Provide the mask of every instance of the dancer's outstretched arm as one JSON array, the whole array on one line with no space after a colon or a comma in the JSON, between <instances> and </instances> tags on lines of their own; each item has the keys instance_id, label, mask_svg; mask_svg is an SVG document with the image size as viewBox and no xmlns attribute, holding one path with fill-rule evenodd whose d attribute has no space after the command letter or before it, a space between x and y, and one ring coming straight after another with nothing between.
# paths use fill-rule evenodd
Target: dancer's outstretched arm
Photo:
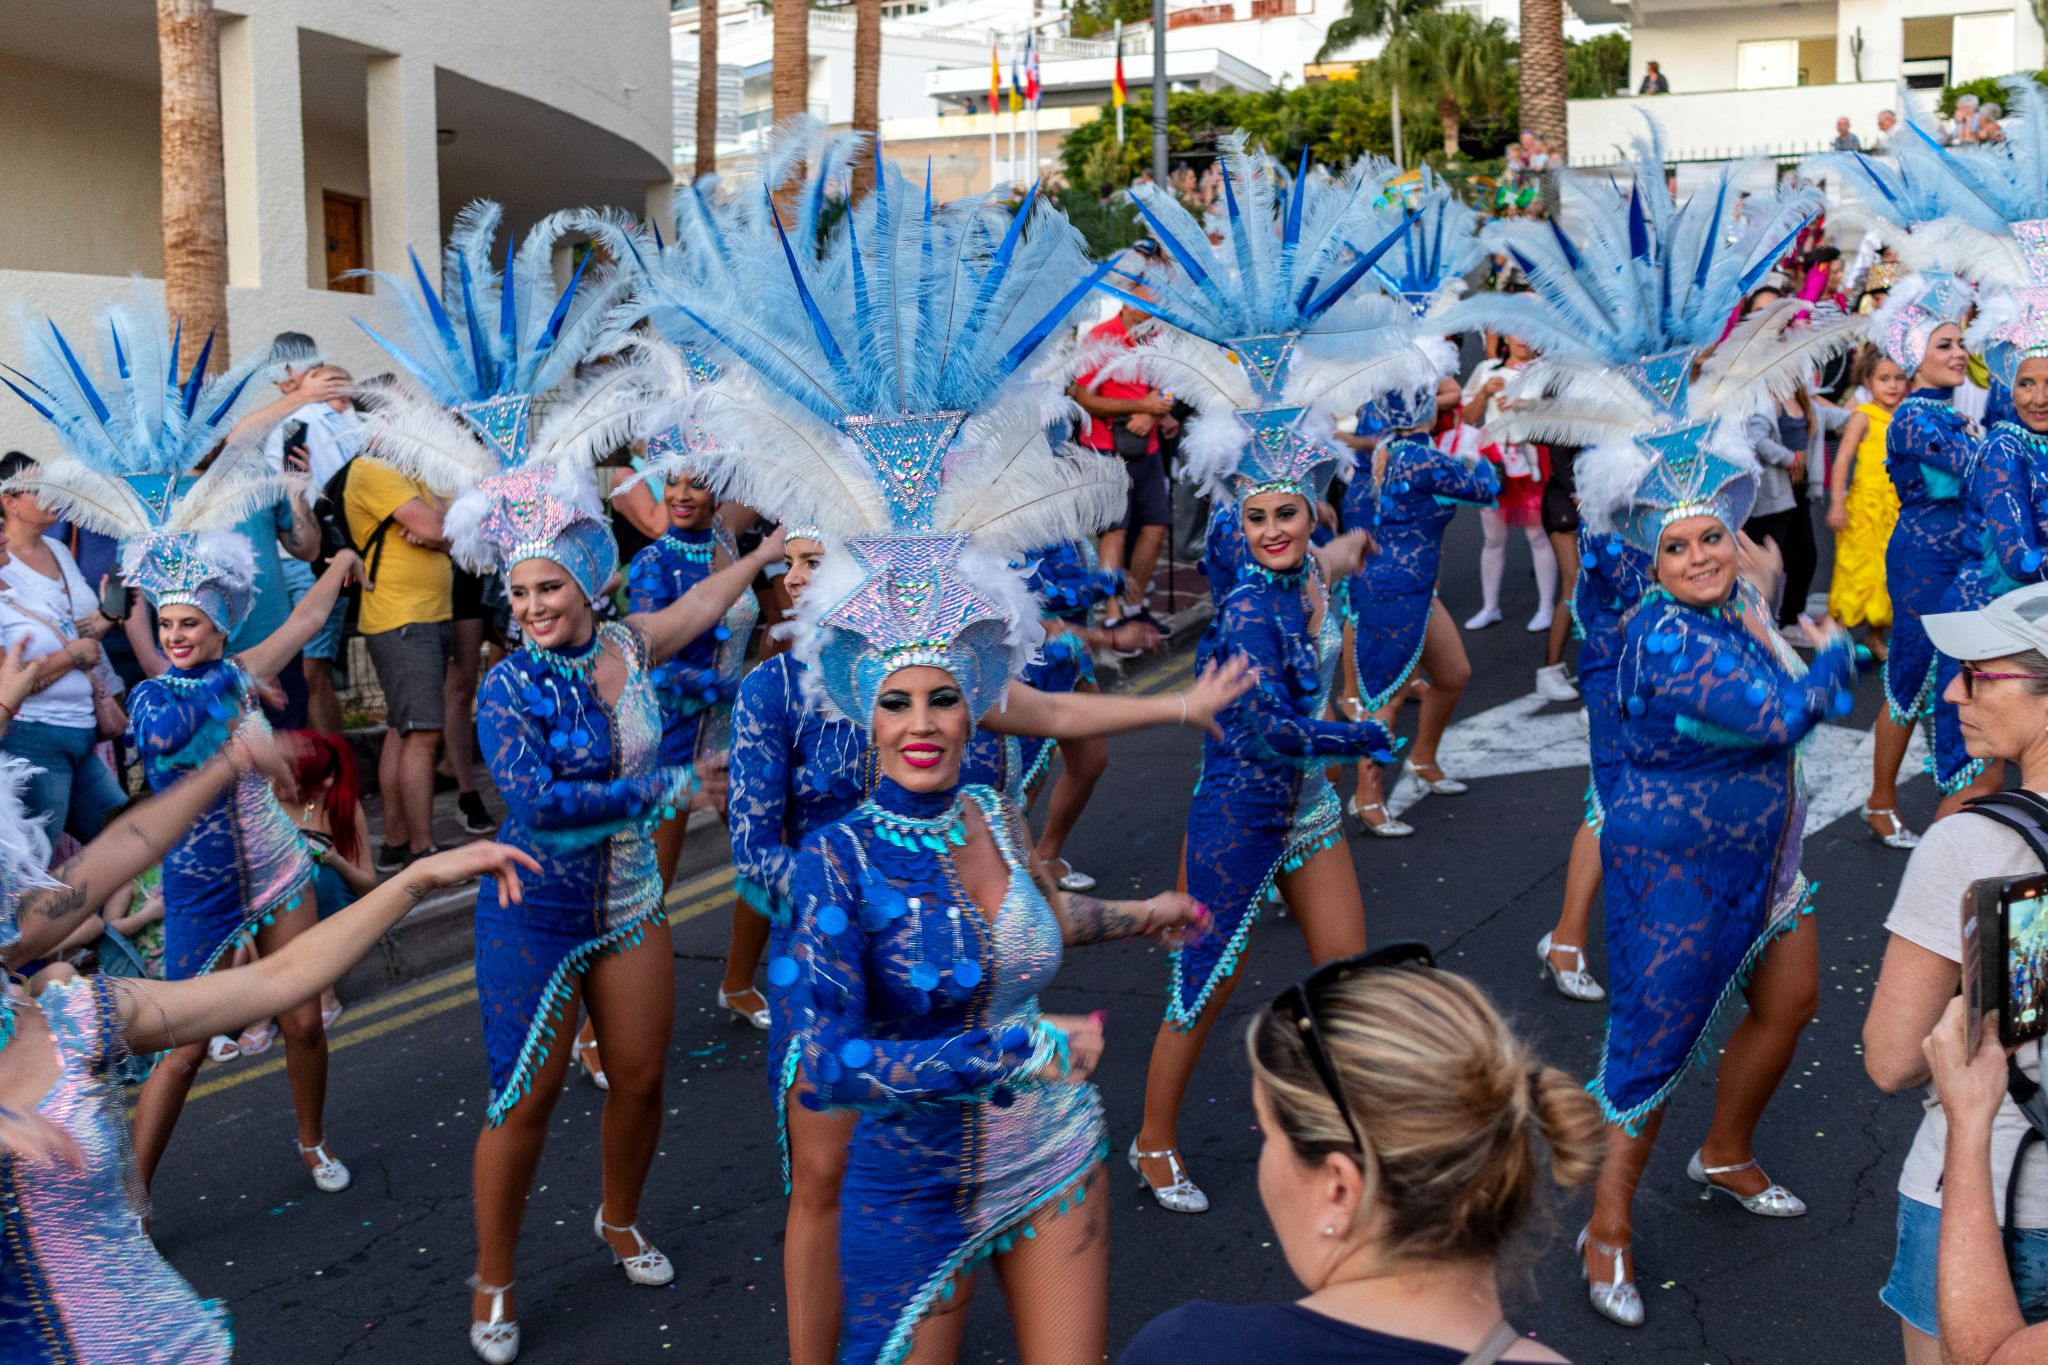
<instances>
[{"instance_id":1,"label":"dancer's outstretched arm","mask_svg":"<svg viewBox=\"0 0 2048 1365\"><path fill-rule=\"evenodd\" d=\"M1085 692L1046 693L1021 682L1012 682L1003 703L985 713L979 724L997 733L1052 739L1084 739L1157 726L1187 725L1221 737L1214 717L1237 700L1254 682L1249 662L1240 656L1224 661L1212 661L1186 690L1154 696L1122 696Z\"/></svg>"}]
</instances>

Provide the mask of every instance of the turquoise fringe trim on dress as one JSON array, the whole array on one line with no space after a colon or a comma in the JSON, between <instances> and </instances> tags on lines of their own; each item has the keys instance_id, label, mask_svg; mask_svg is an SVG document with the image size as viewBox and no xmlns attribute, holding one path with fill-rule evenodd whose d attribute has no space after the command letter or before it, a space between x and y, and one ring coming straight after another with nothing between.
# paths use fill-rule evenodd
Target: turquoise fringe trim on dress
<instances>
[{"instance_id":1,"label":"turquoise fringe trim on dress","mask_svg":"<svg viewBox=\"0 0 2048 1365\"><path fill-rule=\"evenodd\" d=\"M1931 750L1923 760L1923 772L1936 779L1936 786L1943 796L1953 795L1967 787L1982 774L1986 766L1986 760L1973 759L1956 774L1944 782L1937 777L1935 754Z\"/></svg>"},{"instance_id":2,"label":"turquoise fringe trim on dress","mask_svg":"<svg viewBox=\"0 0 2048 1365\"><path fill-rule=\"evenodd\" d=\"M737 899L757 914L775 924L787 923L793 908L786 897L779 896L764 884L754 879L736 874L733 881L733 888Z\"/></svg>"},{"instance_id":3,"label":"turquoise fringe trim on dress","mask_svg":"<svg viewBox=\"0 0 2048 1365\"><path fill-rule=\"evenodd\" d=\"M1606 813L1596 785L1589 777L1584 799L1584 824L1597 834L1605 824Z\"/></svg>"},{"instance_id":4,"label":"turquoise fringe trim on dress","mask_svg":"<svg viewBox=\"0 0 2048 1365\"><path fill-rule=\"evenodd\" d=\"M1020 789L1027 794L1027 798L1035 797L1038 787L1049 771L1054 756L1058 749L1058 741L1046 740L1030 767L1021 780Z\"/></svg>"},{"instance_id":5,"label":"turquoise fringe trim on dress","mask_svg":"<svg viewBox=\"0 0 2048 1365\"><path fill-rule=\"evenodd\" d=\"M785 1197L792 1193L791 1165L787 1109L789 1092L796 1082L801 1069L802 1049L798 1035L792 1031L785 1045L785 1054L778 1068L780 1083L775 1090L773 1099L775 1112L778 1152Z\"/></svg>"},{"instance_id":6,"label":"turquoise fringe trim on dress","mask_svg":"<svg viewBox=\"0 0 2048 1365\"><path fill-rule=\"evenodd\" d=\"M575 948L552 972L537 999L535 1013L509 1081L499 1093L492 1096L486 1115L486 1127L499 1127L507 1113L530 1091L532 1080L556 1034L553 1020L561 1020L571 992L570 979L581 974L595 958L613 951L624 951L637 946L651 926L666 923L665 907L658 901L634 919Z\"/></svg>"},{"instance_id":7,"label":"turquoise fringe trim on dress","mask_svg":"<svg viewBox=\"0 0 2048 1365\"><path fill-rule=\"evenodd\" d=\"M1087 1181L1095 1170L1108 1160L1108 1143L1098 1142L1078 1173L1025 1206L1011 1222L968 1241L940 1266L906 1305L874 1365L899 1365L908 1355L917 1325L922 1321L935 1298L952 1297L954 1278L962 1272L1012 1248L1019 1238L1035 1238L1036 1230L1029 1222L1048 1205L1056 1202L1059 1217L1085 1202Z\"/></svg>"},{"instance_id":8,"label":"turquoise fringe trim on dress","mask_svg":"<svg viewBox=\"0 0 2048 1365\"><path fill-rule=\"evenodd\" d=\"M1362 709L1368 713L1379 711L1389 704L1412 677L1418 666L1426 645L1427 629L1437 600L1433 594L1429 612L1425 613L1422 628L1415 649L1395 681L1388 688L1369 698L1362 698Z\"/></svg>"},{"instance_id":9,"label":"turquoise fringe trim on dress","mask_svg":"<svg viewBox=\"0 0 2048 1365\"><path fill-rule=\"evenodd\" d=\"M1786 900L1787 909L1775 914L1744 955L1709 1014L1707 1022L1684 1062L1649 1098L1625 1112L1615 1110L1604 1091L1605 1067L1586 1088L1599 1102L1606 1122L1621 1127L1629 1137L1639 1136L1642 1121L1662 1106L1688 1072L1718 1051L1733 1019L1736 1004L1753 977L1756 965L1771 944L1796 928L1800 920L1814 913L1819 884L1809 882L1802 872Z\"/></svg>"},{"instance_id":10,"label":"turquoise fringe trim on dress","mask_svg":"<svg viewBox=\"0 0 2048 1365\"><path fill-rule=\"evenodd\" d=\"M1282 873L1296 871L1322 850L1342 843L1341 809L1330 794L1331 813L1326 818L1318 819L1307 834L1287 844L1252 896L1244 917L1234 930L1207 981L1190 1008L1182 1002L1178 966L1180 951L1177 947L1169 955L1169 997L1164 1018L1168 1026L1183 1033L1192 1030L1220 982L1232 976L1266 902L1277 897L1277 879Z\"/></svg>"},{"instance_id":11,"label":"turquoise fringe trim on dress","mask_svg":"<svg viewBox=\"0 0 2048 1365\"><path fill-rule=\"evenodd\" d=\"M530 830L529 835L536 844L550 853L574 853L595 847L617 835L631 831L649 835L661 824L686 812L686 800L696 789L696 777L692 768L679 766L667 769L668 777L664 793L640 813L596 824L549 830Z\"/></svg>"},{"instance_id":12,"label":"turquoise fringe trim on dress","mask_svg":"<svg viewBox=\"0 0 2048 1365\"><path fill-rule=\"evenodd\" d=\"M1930 662L1927 676L1916 698L1912 715L1903 714L1894 702L1889 677L1892 658L1889 652L1880 670L1881 689L1885 695L1887 712L1895 723L1903 727L1910 728L1922 718L1932 714L1935 670Z\"/></svg>"}]
</instances>

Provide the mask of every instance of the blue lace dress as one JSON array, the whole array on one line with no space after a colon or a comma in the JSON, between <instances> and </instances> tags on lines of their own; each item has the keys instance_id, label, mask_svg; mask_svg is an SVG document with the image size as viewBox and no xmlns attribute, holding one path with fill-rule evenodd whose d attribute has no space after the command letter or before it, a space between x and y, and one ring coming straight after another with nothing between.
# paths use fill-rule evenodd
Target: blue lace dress
<instances>
[{"instance_id":1,"label":"blue lace dress","mask_svg":"<svg viewBox=\"0 0 2048 1365\"><path fill-rule=\"evenodd\" d=\"M1894 720L1907 725L1930 713L1934 716L1933 770L1939 784L1946 778L1962 786L1969 763L1954 708L1938 698L1955 665L1940 663L1920 621L1922 614L1939 611L1962 569L1978 553L1966 523L1963 494L1981 442L1976 425L1953 407L1953 389L1921 389L1910 394L1900 404L1889 426L1886 442L1887 467L1901 504L1898 519L1887 548L1885 573L1895 613L1882 675L1888 707Z\"/></svg>"},{"instance_id":2,"label":"blue lace dress","mask_svg":"<svg viewBox=\"0 0 2048 1365\"><path fill-rule=\"evenodd\" d=\"M1222 605L1236 585L1249 558L1242 531L1240 509L1237 504L1219 498L1210 516L1205 535L1202 569L1209 590L1213 611L1196 646L1196 668L1202 668L1213 658L1222 630Z\"/></svg>"},{"instance_id":3,"label":"blue lace dress","mask_svg":"<svg viewBox=\"0 0 2048 1365\"><path fill-rule=\"evenodd\" d=\"M646 643L636 628L606 621L583 647L551 654L523 648L492 668L479 691L478 724L483 754L508 813L498 839L535 857L542 872L522 878L524 901L500 907L494 878L482 879L475 907L476 976L492 1092L486 1120L495 1125L524 1096L559 1027L574 1026L564 1009L577 980L595 957L632 946L664 919L663 894L651 832L689 793L688 771L658 763L663 724ZM602 641L609 641L629 667L617 704L606 704L590 674Z\"/></svg>"},{"instance_id":4,"label":"blue lace dress","mask_svg":"<svg viewBox=\"0 0 2048 1365\"><path fill-rule=\"evenodd\" d=\"M695 763L720 756L731 747L731 710L744 669L746 650L760 610L752 594L743 592L718 623L651 671L664 716L660 763L689 767L696 782ZM728 562L737 558L736 546L721 523L691 531L673 527L635 554L628 569L629 612L651 614L672 605L711 574L716 551L723 550Z\"/></svg>"},{"instance_id":5,"label":"blue lace dress","mask_svg":"<svg viewBox=\"0 0 2048 1365\"><path fill-rule=\"evenodd\" d=\"M1174 1028L1192 1029L1218 982L1232 974L1277 877L1341 840L1341 807L1322 767L1330 760L1361 757L1391 758L1391 736L1378 721L1354 723L1324 720L1341 657L1344 584L1331 593L1314 632L1312 591L1322 576L1311 557L1291 574L1281 575L1249 562L1224 604L1215 648L1227 657L1242 653L1257 671L1256 684L1218 718L1224 737L1205 740L1203 766L1190 811L1185 855L1188 893L1207 906L1215 918L1210 932L1172 953L1166 1019Z\"/></svg>"},{"instance_id":6,"label":"blue lace dress","mask_svg":"<svg viewBox=\"0 0 2048 1365\"><path fill-rule=\"evenodd\" d=\"M1086 1178L1107 1153L1107 1129L1094 1086L1041 1075L1063 1053L1064 1035L1043 1020L1037 999L1062 961L1063 929L1027 869L1014 809L986 786L918 795L884 778L855 813L805 839L796 873L804 1006L803 1059L813 1090L805 1103L859 1110L841 1193L840 1241L845 1310L838 1359L842 1365L893 1365L905 1357L917 1325L959 1271L1009 1246L1048 1205L1064 1210L1084 1196ZM1009 871L1008 893L997 907L972 902L952 861L949 813L960 800L971 801L990 830Z\"/></svg>"},{"instance_id":7,"label":"blue lace dress","mask_svg":"<svg viewBox=\"0 0 2048 1365\"><path fill-rule=\"evenodd\" d=\"M1581 526L1578 535L1581 568L1570 603L1581 646L1578 661L1578 686L1586 706L1590 756L1589 783L1585 799L1587 824L1598 832L1604 821L1606 804L1625 763L1622 742L1622 714L1614 680L1622 647L1624 621L1654 585L1649 558L1617 535L1597 536Z\"/></svg>"},{"instance_id":8,"label":"blue lace dress","mask_svg":"<svg viewBox=\"0 0 2048 1365\"><path fill-rule=\"evenodd\" d=\"M239 939L298 906L315 870L300 834L261 773L250 772L218 799L170 848L163 863L165 978L184 979L208 972ZM161 792L215 756L225 746L244 711L259 725L264 724L251 678L237 663L222 658L190 670L172 668L137 685L129 694L130 738L141 754L145 777L152 791Z\"/></svg>"},{"instance_id":9,"label":"blue lace dress","mask_svg":"<svg viewBox=\"0 0 2048 1365\"><path fill-rule=\"evenodd\" d=\"M771 1020L767 1050L769 1079L786 1184L788 1179L785 1098L799 1071L792 1022L800 1013L789 992L796 983L792 889L799 845L806 837L851 813L879 776L864 729L805 696L805 666L785 652L763 660L741 683L735 708L729 796L729 821L736 891L744 902L770 919L768 990Z\"/></svg>"},{"instance_id":10,"label":"blue lace dress","mask_svg":"<svg viewBox=\"0 0 2048 1365\"><path fill-rule=\"evenodd\" d=\"M1710 611L1683 606L1661 589L1652 589L1626 623L1615 685L1622 702L1625 766L1608 802L1601 838L1612 989L1601 1072L1590 1086L1609 1120L1633 1133L1666 1099L1690 1062L1712 1054L1718 1022L1733 1006L1765 948L1813 908L1800 860L1805 804L1798 773L1798 744L1828 713L1847 714L1854 675L1853 649L1843 640L1817 653L1809 670L1781 641L1764 644L1744 625L1744 616L1765 609L1741 600Z\"/></svg>"},{"instance_id":11,"label":"blue lace dress","mask_svg":"<svg viewBox=\"0 0 2048 1365\"><path fill-rule=\"evenodd\" d=\"M1419 662L1436 590L1443 533L1461 504L1492 505L1499 492L1498 474L1490 462L1467 463L1416 436L1399 436L1389 442L1389 455L1376 489L1370 463L1362 459L1342 501L1345 528L1368 530L1378 542L1378 553L1365 559L1351 580L1350 606L1355 616L1355 654L1360 697L1367 712L1384 708L1407 682Z\"/></svg>"},{"instance_id":12,"label":"blue lace dress","mask_svg":"<svg viewBox=\"0 0 2048 1365\"><path fill-rule=\"evenodd\" d=\"M1116 594L1120 576L1097 569L1088 547L1079 541L1046 546L1028 553L1027 584L1048 624L1085 624L1093 607ZM1049 633L1040 660L1026 667L1022 680L1043 693L1073 692L1080 684L1095 682L1094 657L1079 636L1068 632ZM1058 741L1031 737L1020 742L1023 791L1034 792L1047 775Z\"/></svg>"},{"instance_id":13,"label":"blue lace dress","mask_svg":"<svg viewBox=\"0 0 2048 1365\"><path fill-rule=\"evenodd\" d=\"M1986 436L1971 483L1971 500L1982 512L1981 552L1967 570L1984 602L2026 585L2048 580L2048 433L2037 433L2015 422L1997 424Z\"/></svg>"}]
</instances>

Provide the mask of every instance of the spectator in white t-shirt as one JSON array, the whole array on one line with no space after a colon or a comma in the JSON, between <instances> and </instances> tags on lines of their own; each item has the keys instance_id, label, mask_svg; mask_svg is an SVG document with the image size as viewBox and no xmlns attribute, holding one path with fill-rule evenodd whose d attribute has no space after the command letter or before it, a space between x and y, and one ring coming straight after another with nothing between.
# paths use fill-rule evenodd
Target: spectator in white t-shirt
<instances>
[{"instance_id":1,"label":"spectator in white t-shirt","mask_svg":"<svg viewBox=\"0 0 2048 1365\"><path fill-rule=\"evenodd\" d=\"M56 520L30 491L0 494L7 554L0 566L0 651L21 643L36 672L36 689L20 706L0 744L0 751L26 760L36 768L22 793L29 813L45 815L49 832L68 831L83 844L98 835L126 800L124 791L96 751L95 687L115 691L120 685L106 664L97 639L116 623L100 613L100 590L85 581L67 548L43 534ZM34 462L23 452L10 452L0 460L0 483L34 470Z\"/></svg>"},{"instance_id":2,"label":"spectator in white t-shirt","mask_svg":"<svg viewBox=\"0 0 2048 1365\"><path fill-rule=\"evenodd\" d=\"M1932 825L1913 852L1886 925L1891 937L1864 1027L1865 1068L1882 1089L1896 1091L1926 1084L1931 1077L1922 1045L1960 986L1962 898L1973 880L2041 873L2042 864L2019 833L1967 808ZM1944 696L1958 707L1971 757L2017 762L2025 791L2048 794L2048 584L2035 584L2004 595L1981 611L1931 614L1923 622L1937 650L1962 661L1963 671ZM1902 1318L1908 1365L1939 1365L1936 1279L1948 1124L1944 1110L1931 1096L1899 1181L1898 1245L1882 1301ZM2030 1322L2048 1319L2048 1158L2029 1157L2012 1211L2002 1208L2005 1181L2027 1121L2009 1099L2000 1106L1989 1133L2000 1220L2017 1227L2017 1247L2012 1273L2021 1311ZM2023 1046L2015 1058L2028 1077L2040 1078L2039 1044Z\"/></svg>"}]
</instances>

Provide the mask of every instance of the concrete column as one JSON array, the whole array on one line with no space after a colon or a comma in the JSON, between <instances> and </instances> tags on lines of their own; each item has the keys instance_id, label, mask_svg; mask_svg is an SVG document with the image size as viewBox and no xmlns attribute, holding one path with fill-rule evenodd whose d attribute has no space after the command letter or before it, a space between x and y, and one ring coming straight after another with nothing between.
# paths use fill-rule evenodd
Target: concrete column
<instances>
[{"instance_id":1,"label":"concrete column","mask_svg":"<svg viewBox=\"0 0 2048 1365\"><path fill-rule=\"evenodd\" d=\"M262 13L246 16L219 16L223 161L225 177L229 283L232 288L304 288L309 281L308 241L298 28L284 16Z\"/></svg>"},{"instance_id":2,"label":"concrete column","mask_svg":"<svg viewBox=\"0 0 2048 1365\"><path fill-rule=\"evenodd\" d=\"M415 251L431 282L438 284L441 246L435 70L431 62L415 56L376 56L367 62L367 132L370 197L370 254L372 267L405 279L410 275L407 247Z\"/></svg>"},{"instance_id":3,"label":"concrete column","mask_svg":"<svg viewBox=\"0 0 2048 1365\"><path fill-rule=\"evenodd\" d=\"M674 237L673 200L677 179L649 180L646 188L643 212L648 221L658 224L664 239L672 242Z\"/></svg>"}]
</instances>

